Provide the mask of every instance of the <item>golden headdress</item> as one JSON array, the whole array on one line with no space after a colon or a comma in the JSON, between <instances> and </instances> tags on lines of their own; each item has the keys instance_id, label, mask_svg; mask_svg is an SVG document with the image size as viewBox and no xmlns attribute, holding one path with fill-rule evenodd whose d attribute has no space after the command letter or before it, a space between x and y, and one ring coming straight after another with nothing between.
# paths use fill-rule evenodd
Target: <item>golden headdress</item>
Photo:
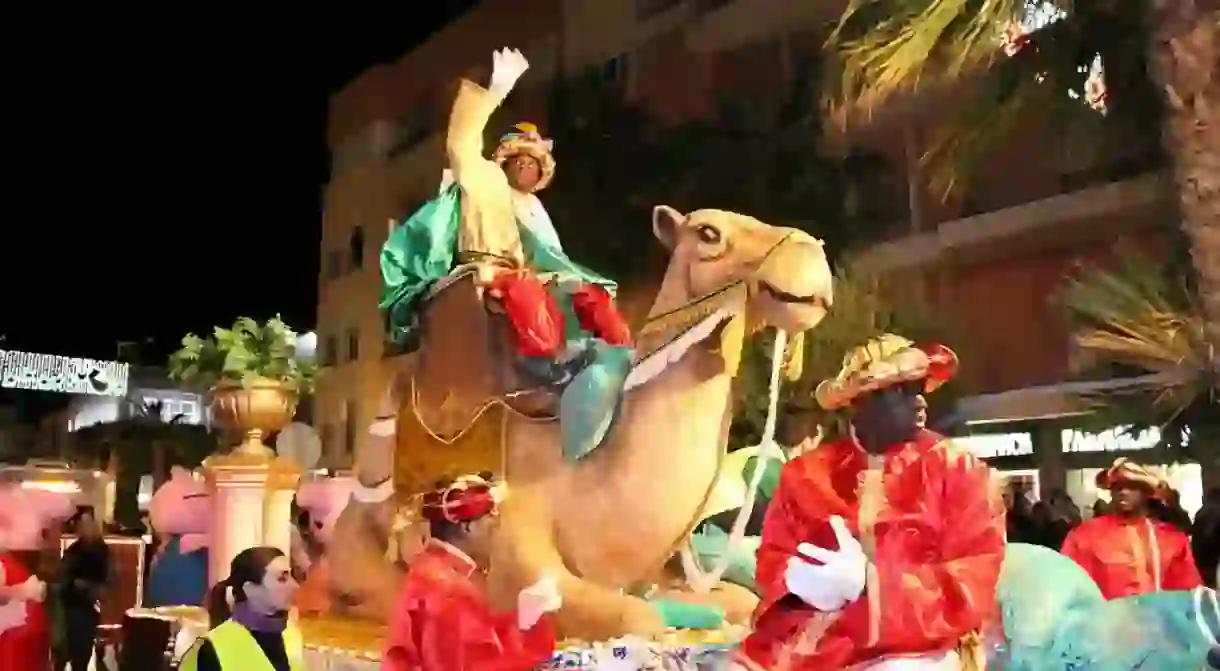
<instances>
[{"instance_id":1,"label":"golden headdress","mask_svg":"<svg viewBox=\"0 0 1220 671\"><path fill-rule=\"evenodd\" d=\"M1161 495L1168 486L1166 482L1155 472L1124 457L1118 457L1111 467L1099 473L1096 479L1096 484L1099 489L1109 489L1121 482L1140 484L1146 486L1156 495Z\"/></svg>"},{"instance_id":2,"label":"golden headdress","mask_svg":"<svg viewBox=\"0 0 1220 671\"><path fill-rule=\"evenodd\" d=\"M924 393L931 393L955 376L959 366L958 358L950 348L939 344L917 344L896 334L884 334L850 351L844 358L841 370L835 378L822 381L816 389L815 397L820 406L828 410L835 410L848 406L860 395L909 381L925 380Z\"/></svg>"}]
</instances>

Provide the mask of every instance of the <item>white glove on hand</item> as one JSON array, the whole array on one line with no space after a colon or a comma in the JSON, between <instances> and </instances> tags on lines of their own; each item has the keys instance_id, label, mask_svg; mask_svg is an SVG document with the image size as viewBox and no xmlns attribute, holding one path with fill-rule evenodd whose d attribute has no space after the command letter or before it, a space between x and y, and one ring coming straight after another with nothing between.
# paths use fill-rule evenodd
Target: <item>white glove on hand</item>
<instances>
[{"instance_id":1,"label":"white glove on hand","mask_svg":"<svg viewBox=\"0 0 1220 671\"><path fill-rule=\"evenodd\" d=\"M528 62L519 50L506 48L499 51L493 52L493 70L488 87L488 91L500 98L506 97L513 88L516 82L529 66Z\"/></svg>"},{"instance_id":2,"label":"white glove on hand","mask_svg":"<svg viewBox=\"0 0 1220 671\"><path fill-rule=\"evenodd\" d=\"M556 579L552 576L545 576L533 585L525 589L519 594L517 607L518 627L524 631L532 628L544 614L558 610L562 604L562 598Z\"/></svg>"},{"instance_id":3,"label":"white glove on hand","mask_svg":"<svg viewBox=\"0 0 1220 671\"><path fill-rule=\"evenodd\" d=\"M21 599L42 603L46 595L46 584L36 577L32 576L25 582L18 586L17 593Z\"/></svg>"},{"instance_id":4,"label":"white glove on hand","mask_svg":"<svg viewBox=\"0 0 1220 671\"><path fill-rule=\"evenodd\" d=\"M859 542L853 537L841 517L835 516L829 519L839 547L836 552L807 543L800 544L797 549L801 556L794 556L789 559L785 573L785 582L789 591L820 611L831 612L840 610L845 604L858 598L865 588L868 561ZM809 563L809 558L821 564Z\"/></svg>"}]
</instances>

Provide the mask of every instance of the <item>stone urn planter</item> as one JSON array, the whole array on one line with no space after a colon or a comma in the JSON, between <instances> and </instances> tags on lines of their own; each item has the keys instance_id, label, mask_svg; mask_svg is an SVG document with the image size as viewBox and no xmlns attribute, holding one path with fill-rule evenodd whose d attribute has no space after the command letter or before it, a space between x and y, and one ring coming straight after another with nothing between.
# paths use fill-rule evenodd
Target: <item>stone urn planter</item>
<instances>
[{"instance_id":1,"label":"stone urn planter","mask_svg":"<svg viewBox=\"0 0 1220 671\"><path fill-rule=\"evenodd\" d=\"M274 451L263 442L264 438L286 426L295 415L298 397L297 389L290 384L266 378L258 378L245 382L223 380L212 388L211 408L214 421L223 426L240 430L243 434L243 440L232 454L251 457L270 458L275 456Z\"/></svg>"}]
</instances>

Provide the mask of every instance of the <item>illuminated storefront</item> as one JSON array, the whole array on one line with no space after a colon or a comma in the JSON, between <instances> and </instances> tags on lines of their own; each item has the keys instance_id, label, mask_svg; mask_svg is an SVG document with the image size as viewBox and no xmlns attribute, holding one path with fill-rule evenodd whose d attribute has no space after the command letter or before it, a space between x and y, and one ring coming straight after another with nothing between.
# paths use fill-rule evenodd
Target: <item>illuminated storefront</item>
<instances>
[{"instance_id":1,"label":"illuminated storefront","mask_svg":"<svg viewBox=\"0 0 1220 671\"><path fill-rule=\"evenodd\" d=\"M991 428L994 432L982 432L954 438L955 443L988 462L1006 482L1021 482L1033 499L1047 496L1051 490L1063 489L1082 511L1089 511L1099 498L1108 500L1108 492L1096 490L1095 477L1120 456L1125 456L1160 473L1179 495L1182 507L1193 516L1202 505L1203 489L1202 469L1198 464L1188 463L1157 448L1162 433L1155 428L1134 432L1123 426L1096 433L1084 431L1071 425L1079 423L1069 417L1011 424L1004 428L985 425L970 427L977 430Z\"/></svg>"}]
</instances>

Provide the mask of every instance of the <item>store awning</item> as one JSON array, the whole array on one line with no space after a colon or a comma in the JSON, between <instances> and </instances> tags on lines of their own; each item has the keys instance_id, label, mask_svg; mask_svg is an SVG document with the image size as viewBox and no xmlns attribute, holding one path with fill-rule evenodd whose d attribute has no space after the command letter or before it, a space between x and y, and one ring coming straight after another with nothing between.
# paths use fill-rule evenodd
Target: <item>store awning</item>
<instances>
[{"instance_id":1,"label":"store awning","mask_svg":"<svg viewBox=\"0 0 1220 671\"><path fill-rule=\"evenodd\" d=\"M1166 375L1159 374L1092 382L1072 382L1010 390L1003 392L966 397L959 401L957 409L960 419L969 424L1002 423L1071 416L1088 413L1089 408L1083 399L1095 394L1127 390L1133 391L1143 387L1153 387L1166 384L1169 379Z\"/></svg>"}]
</instances>

